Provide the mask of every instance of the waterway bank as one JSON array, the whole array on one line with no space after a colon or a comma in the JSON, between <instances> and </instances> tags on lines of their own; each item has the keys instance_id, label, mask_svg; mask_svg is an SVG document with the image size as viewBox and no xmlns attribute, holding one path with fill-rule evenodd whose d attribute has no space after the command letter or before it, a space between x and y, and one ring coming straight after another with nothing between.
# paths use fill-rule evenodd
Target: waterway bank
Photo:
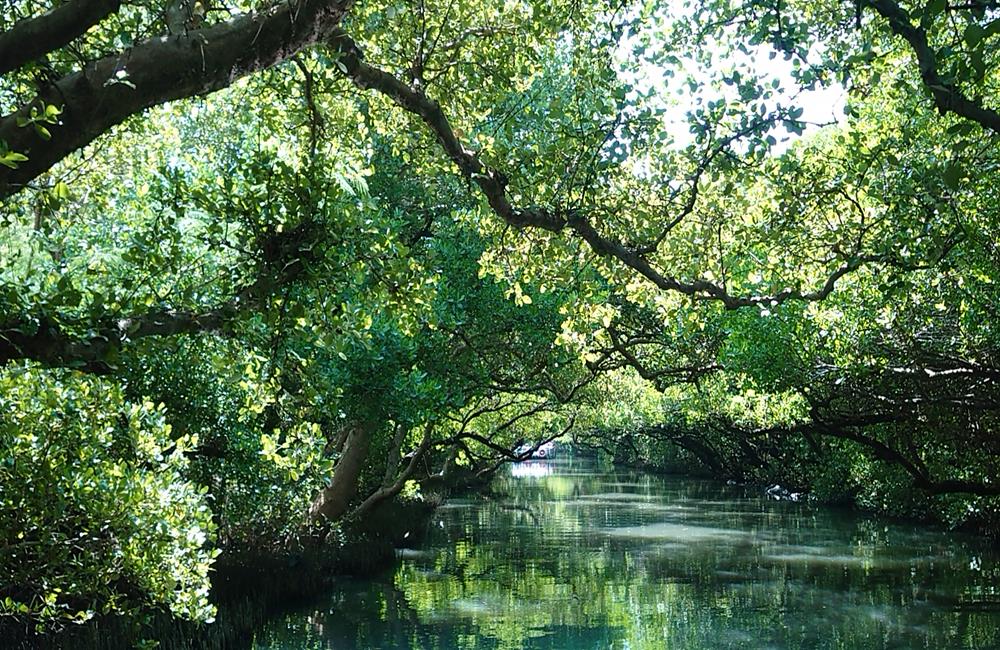
<instances>
[{"instance_id":1,"label":"waterway bank","mask_svg":"<svg viewBox=\"0 0 1000 650\"><path fill-rule=\"evenodd\" d=\"M228 650L247 647L252 643L255 632L276 616L313 600L332 587L336 580L351 577L373 576L391 567L396 561L396 549L402 545L420 543L437 501L410 501L388 502L366 519L337 532L335 538L279 553L245 551L223 554L215 561L211 599L218 609L216 620L209 624L198 624L178 619L165 612L148 612L135 617L110 617L98 618L82 626L43 636L33 634L31 629L9 626L0 630L0 647L21 650L124 650L136 648L155 648L159 650Z\"/></svg>"}]
</instances>

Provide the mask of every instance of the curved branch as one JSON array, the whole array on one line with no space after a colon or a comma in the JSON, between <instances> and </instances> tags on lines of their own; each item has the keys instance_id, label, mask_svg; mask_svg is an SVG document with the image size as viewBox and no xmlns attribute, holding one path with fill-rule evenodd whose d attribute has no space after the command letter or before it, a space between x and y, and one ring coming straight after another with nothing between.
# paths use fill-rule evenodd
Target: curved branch
<instances>
[{"instance_id":1,"label":"curved branch","mask_svg":"<svg viewBox=\"0 0 1000 650\"><path fill-rule=\"evenodd\" d=\"M64 46L119 9L122 0L70 0L36 17L19 21L8 30L0 34L0 75L16 70L28 62Z\"/></svg>"},{"instance_id":2,"label":"curved branch","mask_svg":"<svg viewBox=\"0 0 1000 650\"><path fill-rule=\"evenodd\" d=\"M616 327L613 325L606 328L611 342L611 346L606 357L610 357L612 353L617 353L622 359L621 363L607 364L594 363L587 366L593 369L599 368L604 370L608 370L625 366L633 368L641 378L653 383L658 389L662 390L669 386L679 383L687 383L696 384L706 375L724 370L723 366L717 363L691 364L684 366L672 366L656 369L651 368L645 363L641 361L631 349L633 345L650 344L655 343L649 340L633 339L626 339Z\"/></svg>"},{"instance_id":3,"label":"curved branch","mask_svg":"<svg viewBox=\"0 0 1000 650\"><path fill-rule=\"evenodd\" d=\"M916 55L922 80L931 93L938 111L943 114L950 112L975 122L988 129L1000 133L1000 113L966 97L955 84L945 81L939 74L936 55L929 42L926 30L913 25L908 14L894 0L867 0L871 7L887 21L892 32L906 40Z\"/></svg>"},{"instance_id":4,"label":"curved branch","mask_svg":"<svg viewBox=\"0 0 1000 650\"><path fill-rule=\"evenodd\" d=\"M410 459L406 467L395 479L393 483L385 485L371 494L345 518L349 519L358 519L374 510L378 505L400 493L408 480L413 476L423 458L432 445L432 433L435 426L433 422L428 422L425 428L422 440L416 450L410 455Z\"/></svg>"},{"instance_id":5,"label":"curved branch","mask_svg":"<svg viewBox=\"0 0 1000 650\"><path fill-rule=\"evenodd\" d=\"M835 427L824 425L814 425L813 430L818 434L850 440L869 448L879 459L898 465L911 477L915 486L932 495L952 494L961 493L982 496L993 496L1000 495L1000 484L995 483L971 481L959 479L935 479L919 464L898 450L874 438L844 427Z\"/></svg>"},{"instance_id":6,"label":"curved branch","mask_svg":"<svg viewBox=\"0 0 1000 650\"><path fill-rule=\"evenodd\" d=\"M145 40L132 48L87 64L83 69L55 81L15 113L0 118L0 138L10 149L29 157L15 169L0 167L0 199L14 194L66 156L88 144L125 119L150 107L182 98L206 94L227 87L239 78L285 61L304 48L326 39L353 4L353 0L285 0L259 13L243 14L228 21L174 36L160 36ZM62 108L60 123L48 127L51 139L42 139L33 128L21 126L33 111L48 105Z\"/></svg>"},{"instance_id":7,"label":"curved branch","mask_svg":"<svg viewBox=\"0 0 1000 650\"><path fill-rule=\"evenodd\" d=\"M641 249L631 248L618 241L601 235L587 217L574 210L552 210L542 207L514 207L508 199L506 192L507 178L501 171L488 167L459 140L438 102L429 98L420 87L407 85L389 73L365 63L357 44L338 27L329 41L338 56L338 66L360 89L372 89L388 97L403 109L420 117L430 128L449 157L464 175L477 185L494 213L510 225L520 228L532 227L555 233L568 229L584 240L598 256L616 258L662 290L676 292L700 299L718 300L728 309L762 305L772 305L791 300L821 301L831 294L842 277L871 262L882 261L882 256L850 256L830 273L819 288L809 292L788 288L772 295L732 295L722 285L702 279L683 281L655 269Z\"/></svg>"},{"instance_id":8,"label":"curved branch","mask_svg":"<svg viewBox=\"0 0 1000 650\"><path fill-rule=\"evenodd\" d=\"M782 434L813 434L852 441L870 450L878 459L899 466L909 475L913 482L914 486L932 495L955 494L970 494L980 496L1000 496L1000 483L959 479L936 478L931 475L919 458L911 458L901 451L882 441L861 432L862 427L880 424L906 422L906 417L893 414L871 414L847 417L833 421L823 421L815 420L788 427L777 427L757 430L750 432L756 435L777 433Z\"/></svg>"}]
</instances>

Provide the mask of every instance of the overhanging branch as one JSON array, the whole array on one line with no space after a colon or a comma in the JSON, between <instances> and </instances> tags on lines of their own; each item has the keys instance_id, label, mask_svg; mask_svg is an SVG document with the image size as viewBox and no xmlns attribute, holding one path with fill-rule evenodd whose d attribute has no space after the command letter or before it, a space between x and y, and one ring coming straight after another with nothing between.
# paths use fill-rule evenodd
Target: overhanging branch
<instances>
[{"instance_id":1,"label":"overhanging branch","mask_svg":"<svg viewBox=\"0 0 1000 650\"><path fill-rule=\"evenodd\" d=\"M85 146L117 124L147 108L178 99L206 94L227 87L239 78L285 61L304 48L327 39L352 5L354 0L285 0L259 12L240 15L226 22L172 36L158 36L141 42L129 49L87 64L83 69L55 81L16 112L0 118L0 139L12 150L28 157L14 169L0 166L0 199L12 195L71 153ZM33 128L18 125L46 105L53 105L62 109L59 123L45 126L52 136L44 140Z\"/></svg>"},{"instance_id":2,"label":"overhanging branch","mask_svg":"<svg viewBox=\"0 0 1000 650\"><path fill-rule=\"evenodd\" d=\"M364 62L359 47L343 30L336 28L329 42L338 57L338 66L360 89L372 89L386 96L403 109L417 116L429 127L448 156L458 167L461 173L477 185L494 213L510 225L520 228L536 228L555 233L568 229L586 242L593 252L602 257L613 257L638 273L662 290L676 292L701 299L718 300L728 309L762 305L772 305L791 300L816 301L823 300L835 290L836 284L842 277L871 262L883 261L882 256L848 256L813 292L787 288L773 295L732 295L723 285L703 279L684 281L658 271L647 258L645 249L629 247L618 241L601 235L586 216L575 210L553 210L543 207L518 207L511 204L506 193L507 178L503 173L484 164L474 152L463 145L437 101L428 97L421 87L408 85L391 74Z\"/></svg>"},{"instance_id":3,"label":"overhanging branch","mask_svg":"<svg viewBox=\"0 0 1000 650\"><path fill-rule=\"evenodd\" d=\"M6 31L0 34L0 75L16 70L26 63L64 46L119 9L122 0L69 0L36 17L19 21Z\"/></svg>"},{"instance_id":4,"label":"overhanging branch","mask_svg":"<svg viewBox=\"0 0 1000 650\"><path fill-rule=\"evenodd\" d=\"M913 24L907 12L892 0L866 0L871 7L888 22L892 32L906 40L912 49L917 59L922 80L931 93L937 109L943 114L950 112L975 122L1000 134L1000 113L966 97L955 84L944 80L939 73L936 54L930 45L926 30Z\"/></svg>"},{"instance_id":5,"label":"overhanging branch","mask_svg":"<svg viewBox=\"0 0 1000 650\"><path fill-rule=\"evenodd\" d=\"M87 323L88 334L82 336L73 334L60 324L45 320L39 322L9 323L0 332L0 367L13 360L33 360L47 366L68 366L102 374L110 369L109 358L131 340L154 336L168 336L186 333L218 331L238 312L237 304L229 304L218 308L199 313L179 311L158 311L107 320L99 323Z\"/></svg>"}]
</instances>

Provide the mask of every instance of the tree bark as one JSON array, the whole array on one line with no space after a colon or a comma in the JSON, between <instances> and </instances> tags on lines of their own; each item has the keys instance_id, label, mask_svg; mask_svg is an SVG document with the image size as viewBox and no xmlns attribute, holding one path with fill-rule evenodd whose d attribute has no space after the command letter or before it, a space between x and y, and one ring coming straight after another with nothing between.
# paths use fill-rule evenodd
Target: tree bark
<instances>
[{"instance_id":1,"label":"tree bark","mask_svg":"<svg viewBox=\"0 0 1000 650\"><path fill-rule=\"evenodd\" d=\"M5 141L9 149L28 156L15 170L0 166L0 198L11 196L68 155L88 144L116 125L147 108L181 98L202 95L227 87L239 78L285 61L299 51L329 37L353 4L353 0L286 0L258 13L240 15L226 22L172 36L157 36L138 43L132 48L87 64L83 69L55 81L17 111L0 119L0 140ZM59 124L45 125L52 137L44 140L31 126L18 126L18 120L30 118L32 109L43 110L47 104L62 108Z\"/></svg>"},{"instance_id":2,"label":"tree bark","mask_svg":"<svg viewBox=\"0 0 1000 650\"><path fill-rule=\"evenodd\" d=\"M402 446L406 436L407 431L407 427L400 423L394 423L394 428L395 432L386 462L386 467L381 487L385 487L391 484L396 476L402 457Z\"/></svg>"},{"instance_id":3,"label":"tree bark","mask_svg":"<svg viewBox=\"0 0 1000 650\"><path fill-rule=\"evenodd\" d=\"M415 473L421 461L431 446L434 424L427 423L422 441L411 457L406 467L399 475L395 477L395 469L393 476L395 480L390 483L388 475L382 487L367 497L351 514L352 519L364 516L386 501L394 497L401 492L406 483Z\"/></svg>"},{"instance_id":4,"label":"tree bark","mask_svg":"<svg viewBox=\"0 0 1000 650\"><path fill-rule=\"evenodd\" d=\"M220 331L239 311L240 306L234 303L200 313L169 311L158 311L118 318L109 317L99 322L88 323L89 334L83 337L69 333L57 323L42 318L36 321L10 322L0 326L0 367L13 360L32 360L51 367L72 367L100 374L110 371L108 360L130 340L154 336L169 336L202 332Z\"/></svg>"},{"instance_id":5,"label":"tree bark","mask_svg":"<svg viewBox=\"0 0 1000 650\"><path fill-rule=\"evenodd\" d=\"M26 63L64 46L119 9L122 0L68 0L62 4L36 17L19 21L0 35L0 75L17 69Z\"/></svg>"},{"instance_id":6,"label":"tree bark","mask_svg":"<svg viewBox=\"0 0 1000 650\"><path fill-rule=\"evenodd\" d=\"M328 485L319 492L310 509L310 518L319 521L335 521L345 514L358 489L360 477L367 461L372 436L377 427L372 423L360 423L350 428L342 454L335 466L333 476Z\"/></svg>"},{"instance_id":7,"label":"tree bark","mask_svg":"<svg viewBox=\"0 0 1000 650\"><path fill-rule=\"evenodd\" d=\"M931 93L936 107L941 114L950 112L975 122L988 129L1000 134L1000 112L983 106L980 101L970 99L953 83L942 77L934 48L932 47L926 30L913 24L910 16L900 5L892 0L867 0L868 4L889 23L891 31L906 40L916 56L922 81Z\"/></svg>"}]
</instances>

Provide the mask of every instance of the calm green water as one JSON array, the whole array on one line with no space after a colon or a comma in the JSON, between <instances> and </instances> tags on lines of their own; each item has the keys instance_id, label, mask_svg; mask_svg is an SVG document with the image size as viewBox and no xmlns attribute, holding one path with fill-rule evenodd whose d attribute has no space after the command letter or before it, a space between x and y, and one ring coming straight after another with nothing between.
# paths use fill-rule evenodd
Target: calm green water
<instances>
[{"instance_id":1,"label":"calm green water","mask_svg":"<svg viewBox=\"0 0 1000 650\"><path fill-rule=\"evenodd\" d=\"M256 639L257 650L407 648L445 649L460 648L691 648L1000 648L1000 556L975 539L867 518L807 504L775 503L745 489L619 470L600 471L580 460L521 463L496 481L496 494L488 499L452 500L435 514L427 540L417 549L405 551L397 569L381 579L344 583L320 603L272 622Z\"/></svg>"}]
</instances>

